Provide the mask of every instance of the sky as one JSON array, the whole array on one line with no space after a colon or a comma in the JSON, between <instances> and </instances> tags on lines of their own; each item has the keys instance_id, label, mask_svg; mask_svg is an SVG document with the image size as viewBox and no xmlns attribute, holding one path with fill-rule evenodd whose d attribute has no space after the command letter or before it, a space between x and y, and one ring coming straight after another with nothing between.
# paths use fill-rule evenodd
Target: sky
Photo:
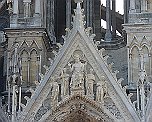
<instances>
[{"instance_id":1,"label":"sky","mask_svg":"<svg viewBox=\"0 0 152 122\"><path fill-rule=\"evenodd\" d=\"M124 5L123 4L123 0L116 0L116 11L118 12L119 10L119 13L123 14L123 9ZM105 7L106 5L106 0L101 0L101 5L102 3Z\"/></svg>"},{"instance_id":2,"label":"sky","mask_svg":"<svg viewBox=\"0 0 152 122\"><path fill-rule=\"evenodd\" d=\"M124 8L123 10L124 7L123 0L116 0L116 12L120 11L118 12L121 14L125 13L124 12ZM103 26L103 28L106 28L106 22L102 20L101 21L101 26ZM106 0L101 0L101 5L102 3L105 7L106 5Z\"/></svg>"}]
</instances>

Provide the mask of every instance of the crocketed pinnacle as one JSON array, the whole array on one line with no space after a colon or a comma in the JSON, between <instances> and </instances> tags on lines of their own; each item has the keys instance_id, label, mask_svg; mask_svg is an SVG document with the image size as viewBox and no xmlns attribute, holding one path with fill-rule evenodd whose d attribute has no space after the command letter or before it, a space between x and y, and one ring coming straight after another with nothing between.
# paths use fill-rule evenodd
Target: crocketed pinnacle
<instances>
[{"instance_id":1,"label":"crocketed pinnacle","mask_svg":"<svg viewBox=\"0 0 152 122\"><path fill-rule=\"evenodd\" d=\"M82 1L78 1L80 2L77 2L77 8L75 10L75 16L73 18L73 28L76 29L81 29L79 28L84 29L84 20L83 9L81 9L81 5L80 5Z\"/></svg>"}]
</instances>

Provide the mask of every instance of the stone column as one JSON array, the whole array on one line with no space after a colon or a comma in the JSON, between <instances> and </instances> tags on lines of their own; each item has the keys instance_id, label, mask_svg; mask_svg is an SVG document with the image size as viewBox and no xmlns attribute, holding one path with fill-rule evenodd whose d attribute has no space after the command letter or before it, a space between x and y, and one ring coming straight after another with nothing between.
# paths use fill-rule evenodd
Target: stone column
<instances>
[{"instance_id":1,"label":"stone column","mask_svg":"<svg viewBox=\"0 0 152 122\"><path fill-rule=\"evenodd\" d=\"M47 18L47 26L48 34L51 40L54 44L56 43L55 32L55 0L47 0L47 15L46 20Z\"/></svg>"},{"instance_id":2,"label":"stone column","mask_svg":"<svg viewBox=\"0 0 152 122\"><path fill-rule=\"evenodd\" d=\"M140 13L141 11L141 0L136 0L135 5L136 5L135 10L136 8L136 13Z\"/></svg>"},{"instance_id":3,"label":"stone column","mask_svg":"<svg viewBox=\"0 0 152 122\"><path fill-rule=\"evenodd\" d=\"M89 21L90 23L89 15L90 11L89 13L89 0L87 0L86 3L86 11L87 9L86 14L86 26L89 27Z\"/></svg>"},{"instance_id":4,"label":"stone column","mask_svg":"<svg viewBox=\"0 0 152 122\"><path fill-rule=\"evenodd\" d=\"M139 82L137 85L137 110L139 113L140 109L140 95L139 86Z\"/></svg>"},{"instance_id":5,"label":"stone column","mask_svg":"<svg viewBox=\"0 0 152 122\"><path fill-rule=\"evenodd\" d=\"M147 11L147 1L145 0L141 0L141 12L143 12Z\"/></svg>"},{"instance_id":6,"label":"stone column","mask_svg":"<svg viewBox=\"0 0 152 122\"><path fill-rule=\"evenodd\" d=\"M30 84L30 62L31 60L29 56L28 58L28 77L27 82L29 86Z\"/></svg>"},{"instance_id":7,"label":"stone column","mask_svg":"<svg viewBox=\"0 0 152 122\"><path fill-rule=\"evenodd\" d=\"M66 0L66 28L70 28L71 26L71 0Z\"/></svg>"},{"instance_id":8,"label":"stone column","mask_svg":"<svg viewBox=\"0 0 152 122\"><path fill-rule=\"evenodd\" d=\"M94 6L93 3L94 5L93 0L90 0L90 6L89 4L90 8L90 14L89 12L90 16L90 21L89 26L92 27L93 27L93 13L94 15L93 6Z\"/></svg>"},{"instance_id":9,"label":"stone column","mask_svg":"<svg viewBox=\"0 0 152 122\"><path fill-rule=\"evenodd\" d=\"M41 1L39 0L35 0L35 26L41 26Z\"/></svg>"},{"instance_id":10,"label":"stone column","mask_svg":"<svg viewBox=\"0 0 152 122\"><path fill-rule=\"evenodd\" d=\"M18 10L19 12L18 7L18 0L14 0L13 3L13 13L14 15L18 15Z\"/></svg>"},{"instance_id":11,"label":"stone column","mask_svg":"<svg viewBox=\"0 0 152 122\"><path fill-rule=\"evenodd\" d=\"M39 8L41 8L40 4L40 0L35 0L35 14L40 14L41 13L41 9Z\"/></svg>"},{"instance_id":12,"label":"stone column","mask_svg":"<svg viewBox=\"0 0 152 122\"><path fill-rule=\"evenodd\" d=\"M116 35L116 13L115 15L116 9L116 0L112 0L112 34L114 38Z\"/></svg>"},{"instance_id":13,"label":"stone column","mask_svg":"<svg viewBox=\"0 0 152 122\"><path fill-rule=\"evenodd\" d=\"M105 41L110 42L112 40L111 29L111 7L110 9L111 3L110 4L111 0L106 0L106 25L107 29L106 27Z\"/></svg>"},{"instance_id":14,"label":"stone column","mask_svg":"<svg viewBox=\"0 0 152 122\"><path fill-rule=\"evenodd\" d=\"M124 0L124 23L128 23L128 19L129 9L129 2L131 1L127 0Z\"/></svg>"},{"instance_id":15,"label":"stone column","mask_svg":"<svg viewBox=\"0 0 152 122\"><path fill-rule=\"evenodd\" d=\"M93 20L95 20L95 14L96 14L93 9L94 7L94 5L93 0L84 0L83 4L84 6L84 11L86 23L86 27L94 27L95 28L93 25ZM98 0L94 1L97 2L97 1ZM97 7L96 10L97 12ZM94 15L93 16L93 14L94 14ZM94 17L94 18L93 19L93 17Z\"/></svg>"},{"instance_id":16,"label":"stone column","mask_svg":"<svg viewBox=\"0 0 152 122\"><path fill-rule=\"evenodd\" d=\"M31 0L26 0L22 1L24 2L24 17L30 17L31 10L30 3L31 5Z\"/></svg>"},{"instance_id":17,"label":"stone column","mask_svg":"<svg viewBox=\"0 0 152 122\"><path fill-rule=\"evenodd\" d=\"M130 13L135 13L135 0L130 0Z\"/></svg>"},{"instance_id":18,"label":"stone column","mask_svg":"<svg viewBox=\"0 0 152 122\"><path fill-rule=\"evenodd\" d=\"M12 86L12 94L13 92L12 99L12 119L11 117L12 121L10 122L16 122L16 108L17 104L17 100L16 96L17 98L16 91L16 81L15 83L17 76L15 73L12 77L13 77Z\"/></svg>"},{"instance_id":19,"label":"stone column","mask_svg":"<svg viewBox=\"0 0 152 122\"><path fill-rule=\"evenodd\" d=\"M95 40L101 40L101 35L102 37L101 32L101 1L99 0L91 0L92 4L92 9L93 7L92 12L92 22L93 20L92 25L94 29L94 31L93 31L96 35Z\"/></svg>"},{"instance_id":20,"label":"stone column","mask_svg":"<svg viewBox=\"0 0 152 122\"><path fill-rule=\"evenodd\" d=\"M22 92L21 86L19 86L19 106L18 111L20 114L21 110L21 104Z\"/></svg>"},{"instance_id":21,"label":"stone column","mask_svg":"<svg viewBox=\"0 0 152 122\"><path fill-rule=\"evenodd\" d=\"M18 0L13 0L13 15L11 17L10 23L10 27L17 27L17 23L19 10L18 5Z\"/></svg>"}]
</instances>

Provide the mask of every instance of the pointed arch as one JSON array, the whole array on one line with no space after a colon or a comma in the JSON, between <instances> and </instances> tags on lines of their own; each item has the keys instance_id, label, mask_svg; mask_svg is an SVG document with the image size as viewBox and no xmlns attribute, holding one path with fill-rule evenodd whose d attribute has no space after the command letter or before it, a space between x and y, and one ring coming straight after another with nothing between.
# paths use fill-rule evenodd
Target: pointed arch
<instances>
[{"instance_id":1,"label":"pointed arch","mask_svg":"<svg viewBox=\"0 0 152 122\"><path fill-rule=\"evenodd\" d=\"M136 83L138 79L139 67L139 48L136 46L134 46L131 51L132 56L131 61L132 59L131 64L131 71L132 69L131 73L132 72L131 80L135 83Z\"/></svg>"},{"instance_id":2,"label":"pointed arch","mask_svg":"<svg viewBox=\"0 0 152 122\"><path fill-rule=\"evenodd\" d=\"M145 45L143 45L142 50L142 51L144 58L144 63L146 72L148 76L152 73L150 73L151 66L150 68L150 63L149 50L147 46Z\"/></svg>"},{"instance_id":3,"label":"pointed arch","mask_svg":"<svg viewBox=\"0 0 152 122\"><path fill-rule=\"evenodd\" d=\"M21 71L23 80L23 85L27 85L29 81L29 64L28 60L29 56L28 52L25 50L24 49L21 53L21 61L22 73Z\"/></svg>"},{"instance_id":4,"label":"pointed arch","mask_svg":"<svg viewBox=\"0 0 152 122\"><path fill-rule=\"evenodd\" d=\"M30 83L33 84L35 80L39 80L38 79L39 74L38 76L39 73L39 68L38 59L37 61L38 54L36 49L33 49L30 53Z\"/></svg>"},{"instance_id":5,"label":"pointed arch","mask_svg":"<svg viewBox=\"0 0 152 122\"><path fill-rule=\"evenodd\" d=\"M14 54L15 46L16 42L12 42L14 43L10 46L10 54L13 55ZM17 43L18 43L18 42L17 41Z\"/></svg>"},{"instance_id":6,"label":"pointed arch","mask_svg":"<svg viewBox=\"0 0 152 122\"><path fill-rule=\"evenodd\" d=\"M20 48L27 47L28 47L28 45L26 41L26 39L21 43Z\"/></svg>"},{"instance_id":7,"label":"pointed arch","mask_svg":"<svg viewBox=\"0 0 152 122\"><path fill-rule=\"evenodd\" d=\"M33 40L30 46L31 49L34 48L37 50L39 50L39 47L37 43Z\"/></svg>"},{"instance_id":8,"label":"pointed arch","mask_svg":"<svg viewBox=\"0 0 152 122\"><path fill-rule=\"evenodd\" d=\"M133 47L133 45L138 45L138 41L136 36L134 36L131 43L130 44L131 47Z\"/></svg>"},{"instance_id":9,"label":"pointed arch","mask_svg":"<svg viewBox=\"0 0 152 122\"><path fill-rule=\"evenodd\" d=\"M26 38L21 44L19 47L19 52L20 52L24 51L22 50L28 50L28 46L29 47L26 41ZM28 52L29 51L27 51L27 52ZM21 54L22 53L20 53L20 54Z\"/></svg>"},{"instance_id":10,"label":"pointed arch","mask_svg":"<svg viewBox=\"0 0 152 122\"><path fill-rule=\"evenodd\" d=\"M147 48L148 54L150 54L150 49L148 45L144 43L141 45L141 49L146 48Z\"/></svg>"},{"instance_id":11,"label":"pointed arch","mask_svg":"<svg viewBox=\"0 0 152 122\"><path fill-rule=\"evenodd\" d=\"M133 44L130 49L130 53L132 54L133 50L135 47L139 50L140 50L140 46L137 44Z\"/></svg>"},{"instance_id":12,"label":"pointed arch","mask_svg":"<svg viewBox=\"0 0 152 122\"><path fill-rule=\"evenodd\" d=\"M145 37L147 36L143 36L143 38L140 44L141 46L145 45L149 46L147 45L151 45L150 44L147 38Z\"/></svg>"}]
</instances>

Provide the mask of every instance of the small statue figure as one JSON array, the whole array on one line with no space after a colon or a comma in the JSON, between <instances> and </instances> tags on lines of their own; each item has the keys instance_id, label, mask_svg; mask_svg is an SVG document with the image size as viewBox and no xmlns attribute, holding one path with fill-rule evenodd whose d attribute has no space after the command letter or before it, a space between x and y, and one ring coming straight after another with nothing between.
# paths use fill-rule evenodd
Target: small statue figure
<instances>
[{"instance_id":1,"label":"small statue figure","mask_svg":"<svg viewBox=\"0 0 152 122\"><path fill-rule=\"evenodd\" d=\"M87 96L91 97L92 99L93 97L93 85L95 81L95 75L93 74L93 70L94 69L90 68L90 72L91 73L87 74L86 86L87 92Z\"/></svg>"},{"instance_id":2,"label":"small statue figure","mask_svg":"<svg viewBox=\"0 0 152 122\"><path fill-rule=\"evenodd\" d=\"M147 77L147 75L146 70L142 70L144 71L140 71L139 74L139 80L142 82L140 83L144 83Z\"/></svg>"},{"instance_id":3,"label":"small statue figure","mask_svg":"<svg viewBox=\"0 0 152 122\"><path fill-rule=\"evenodd\" d=\"M108 91L107 82L104 76L100 76L102 77L100 78L103 84L102 85L104 92L103 97L108 96Z\"/></svg>"},{"instance_id":4,"label":"small statue figure","mask_svg":"<svg viewBox=\"0 0 152 122\"><path fill-rule=\"evenodd\" d=\"M60 78L62 79L61 84L61 92L62 98L67 95L68 95L69 91L69 87L68 89L69 83L69 74L66 73L66 68L64 68L61 74L61 77Z\"/></svg>"},{"instance_id":5,"label":"small statue figure","mask_svg":"<svg viewBox=\"0 0 152 122\"><path fill-rule=\"evenodd\" d=\"M103 87L104 89L104 97L107 96L108 96L108 91L107 82L106 80Z\"/></svg>"},{"instance_id":6,"label":"small statue figure","mask_svg":"<svg viewBox=\"0 0 152 122\"><path fill-rule=\"evenodd\" d=\"M104 91L102 83L97 83L96 97L96 101L99 102L103 102Z\"/></svg>"},{"instance_id":7,"label":"small statue figure","mask_svg":"<svg viewBox=\"0 0 152 122\"><path fill-rule=\"evenodd\" d=\"M52 104L53 106L57 104L58 100L59 92L59 86L57 82L55 80L52 85L52 96L51 94Z\"/></svg>"},{"instance_id":8,"label":"small statue figure","mask_svg":"<svg viewBox=\"0 0 152 122\"><path fill-rule=\"evenodd\" d=\"M82 88L84 84L84 71L85 65L86 64L82 63L81 64L80 57L77 53L77 55L75 55L75 60L74 64L69 64L70 68L71 68L72 76L71 80L71 84L70 84L72 88Z\"/></svg>"}]
</instances>

